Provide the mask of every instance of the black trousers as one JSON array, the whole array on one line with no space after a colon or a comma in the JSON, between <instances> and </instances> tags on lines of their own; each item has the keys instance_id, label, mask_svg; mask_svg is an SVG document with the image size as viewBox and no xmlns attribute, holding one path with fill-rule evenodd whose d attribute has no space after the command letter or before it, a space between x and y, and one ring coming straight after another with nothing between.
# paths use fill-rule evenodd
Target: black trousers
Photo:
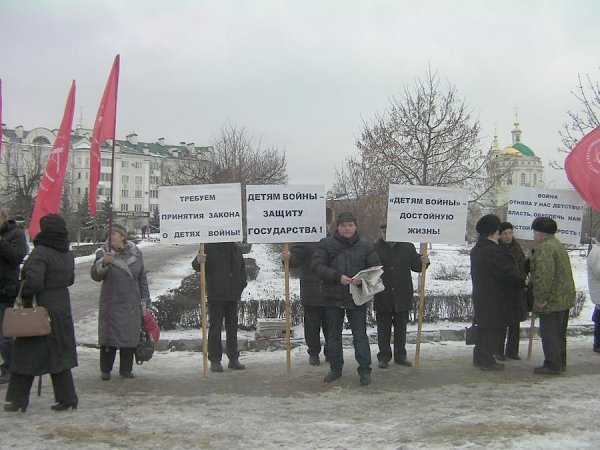
<instances>
[{"instance_id":1,"label":"black trousers","mask_svg":"<svg viewBox=\"0 0 600 450\"><path fill-rule=\"evenodd\" d=\"M569 310L565 310L544 314L539 314L540 322L540 335L545 358L544 362L544 366L556 371L564 370L566 366L567 351L566 350L566 336L569 314Z\"/></svg>"},{"instance_id":2,"label":"black trousers","mask_svg":"<svg viewBox=\"0 0 600 450\"><path fill-rule=\"evenodd\" d=\"M473 363L482 366L488 366L493 365L496 361L494 355L497 350L500 337L502 333L502 329L498 328L487 328L478 326L478 339L473 351Z\"/></svg>"},{"instance_id":3,"label":"black trousers","mask_svg":"<svg viewBox=\"0 0 600 450\"><path fill-rule=\"evenodd\" d=\"M2 363L0 364L1 374L8 373L10 370L10 363L12 355L13 339L14 338L10 338L2 336L1 324L2 324L5 309L12 307L10 304L2 301L0 301L0 355L2 358Z\"/></svg>"},{"instance_id":4,"label":"black trousers","mask_svg":"<svg viewBox=\"0 0 600 450\"><path fill-rule=\"evenodd\" d=\"M112 347L100 346L100 368L102 373L108 373L112 371L116 355L117 347ZM133 368L133 361L135 348L119 348L120 360L119 373L123 375L131 373Z\"/></svg>"},{"instance_id":5,"label":"black trousers","mask_svg":"<svg viewBox=\"0 0 600 450\"><path fill-rule=\"evenodd\" d=\"M327 319L325 313L325 307L304 305L303 308L304 320L303 318L305 340L308 348L307 351L309 355L316 355L318 356L321 350L321 330L322 328L325 339L325 344L323 347L323 352L326 357L328 353L327 344Z\"/></svg>"},{"instance_id":6,"label":"black trousers","mask_svg":"<svg viewBox=\"0 0 600 450\"><path fill-rule=\"evenodd\" d=\"M393 344L394 346L393 353L394 361L397 362L405 361L407 357L406 347L406 341L407 325L409 317L408 311L400 312L377 312L376 315L378 338L378 342L379 352L377 356L378 360L388 362L392 359L392 349L390 344L391 338L391 330L393 324L394 332Z\"/></svg>"},{"instance_id":7,"label":"black trousers","mask_svg":"<svg viewBox=\"0 0 600 450\"><path fill-rule=\"evenodd\" d=\"M503 329L501 333L500 342L498 348L496 352L497 355L505 355L510 357L514 357L518 356L519 349L520 335L520 322L516 322L509 324L507 328Z\"/></svg>"},{"instance_id":8,"label":"black trousers","mask_svg":"<svg viewBox=\"0 0 600 450\"><path fill-rule=\"evenodd\" d=\"M6 394L6 401L23 405L28 405L31 388L35 377L32 375L27 375L11 373L8 388ZM55 402L70 403L77 402L78 398L75 389L71 369L55 374L50 374L53 387Z\"/></svg>"},{"instance_id":9,"label":"black trousers","mask_svg":"<svg viewBox=\"0 0 600 450\"><path fill-rule=\"evenodd\" d=\"M208 359L212 362L220 362L222 357L223 349L222 350L221 336L223 324L223 320L225 320L226 341L226 354L230 360L239 358L239 353L237 345L238 306L237 301L231 301L227 302L208 302L209 321L208 342Z\"/></svg>"}]
</instances>

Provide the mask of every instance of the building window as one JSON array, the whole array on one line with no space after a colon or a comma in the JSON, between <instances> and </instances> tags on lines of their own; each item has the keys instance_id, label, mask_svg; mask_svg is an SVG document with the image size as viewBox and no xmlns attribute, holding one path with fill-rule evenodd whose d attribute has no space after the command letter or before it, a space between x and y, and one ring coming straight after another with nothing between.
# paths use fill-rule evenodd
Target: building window
<instances>
[{"instance_id":1,"label":"building window","mask_svg":"<svg viewBox=\"0 0 600 450\"><path fill-rule=\"evenodd\" d=\"M79 156L77 159L77 166L80 167L81 167L82 161L82 160Z\"/></svg>"},{"instance_id":2,"label":"building window","mask_svg":"<svg viewBox=\"0 0 600 450\"><path fill-rule=\"evenodd\" d=\"M160 205L156 204L150 204L150 210L153 211L153 212L158 210L158 206Z\"/></svg>"},{"instance_id":3,"label":"building window","mask_svg":"<svg viewBox=\"0 0 600 450\"><path fill-rule=\"evenodd\" d=\"M101 173L100 176L100 180L103 181L110 181L111 179L111 174L109 173Z\"/></svg>"},{"instance_id":4,"label":"building window","mask_svg":"<svg viewBox=\"0 0 600 450\"><path fill-rule=\"evenodd\" d=\"M128 211L128 204L121 204L120 209L122 211Z\"/></svg>"},{"instance_id":5,"label":"building window","mask_svg":"<svg viewBox=\"0 0 600 450\"><path fill-rule=\"evenodd\" d=\"M142 163L137 161L133 163L133 167L137 169L141 168L142 167Z\"/></svg>"},{"instance_id":6,"label":"building window","mask_svg":"<svg viewBox=\"0 0 600 450\"><path fill-rule=\"evenodd\" d=\"M127 168L128 166L128 162L126 161L122 161L121 164L122 168Z\"/></svg>"},{"instance_id":7,"label":"building window","mask_svg":"<svg viewBox=\"0 0 600 450\"><path fill-rule=\"evenodd\" d=\"M160 166L158 162L151 162L150 165L150 169L153 170L159 170L160 168Z\"/></svg>"},{"instance_id":8,"label":"building window","mask_svg":"<svg viewBox=\"0 0 600 450\"><path fill-rule=\"evenodd\" d=\"M89 189L87 186L85 189L85 194L87 197L89 190Z\"/></svg>"},{"instance_id":9,"label":"building window","mask_svg":"<svg viewBox=\"0 0 600 450\"><path fill-rule=\"evenodd\" d=\"M155 176L149 176L150 184L151 184L155 185L159 183L159 177Z\"/></svg>"},{"instance_id":10,"label":"building window","mask_svg":"<svg viewBox=\"0 0 600 450\"><path fill-rule=\"evenodd\" d=\"M134 207L135 211L142 211L142 205L140 204L135 204Z\"/></svg>"},{"instance_id":11,"label":"building window","mask_svg":"<svg viewBox=\"0 0 600 450\"><path fill-rule=\"evenodd\" d=\"M107 167L111 167L111 159L107 159L103 158L101 160L101 166Z\"/></svg>"},{"instance_id":12,"label":"building window","mask_svg":"<svg viewBox=\"0 0 600 450\"><path fill-rule=\"evenodd\" d=\"M129 194L128 189L123 189L121 192L121 197L128 198L129 196Z\"/></svg>"},{"instance_id":13,"label":"building window","mask_svg":"<svg viewBox=\"0 0 600 450\"><path fill-rule=\"evenodd\" d=\"M142 198L142 191L140 190L135 190L135 195L134 193L135 198Z\"/></svg>"},{"instance_id":14,"label":"building window","mask_svg":"<svg viewBox=\"0 0 600 450\"><path fill-rule=\"evenodd\" d=\"M85 160L86 168L89 168L89 157L86 157Z\"/></svg>"},{"instance_id":15,"label":"building window","mask_svg":"<svg viewBox=\"0 0 600 450\"><path fill-rule=\"evenodd\" d=\"M81 172L78 172L77 175L77 179L81 179Z\"/></svg>"},{"instance_id":16,"label":"building window","mask_svg":"<svg viewBox=\"0 0 600 450\"><path fill-rule=\"evenodd\" d=\"M81 194L81 188L79 187L78 186L77 191L78 196L82 195Z\"/></svg>"},{"instance_id":17,"label":"building window","mask_svg":"<svg viewBox=\"0 0 600 450\"><path fill-rule=\"evenodd\" d=\"M85 180L88 180L89 178L89 173L87 172L85 172Z\"/></svg>"},{"instance_id":18,"label":"building window","mask_svg":"<svg viewBox=\"0 0 600 450\"><path fill-rule=\"evenodd\" d=\"M508 174L507 177L507 185L512 185L513 183L513 181L512 174Z\"/></svg>"},{"instance_id":19,"label":"building window","mask_svg":"<svg viewBox=\"0 0 600 450\"><path fill-rule=\"evenodd\" d=\"M139 185L140 183L141 185L143 181L142 176L135 176L135 183Z\"/></svg>"},{"instance_id":20,"label":"building window","mask_svg":"<svg viewBox=\"0 0 600 450\"><path fill-rule=\"evenodd\" d=\"M535 172L533 175L533 185L534 187L537 186L537 175Z\"/></svg>"},{"instance_id":21,"label":"building window","mask_svg":"<svg viewBox=\"0 0 600 450\"><path fill-rule=\"evenodd\" d=\"M158 190L151 190L149 191L150 195L150 198L158 198Z\"/></svg>"},{"instance_id":22,"label":"building window","mask_svg":"<svg viewBox=\"0 0 600 450\"><path fill-rule=\"evenodd\" d=\"M526 176L523 172L520 177L520 183L523 187L526 183Z\"/></svg>"},{"instance_id":23,"label":"building window","mask_svg":"<svg viewBox=\"0 0 600 450\"><path fill-rule=\"evenodd\" d=\"M129 183L129 176L127 175L122 175L122 183L125 184Z\"/></svg>"}]
</instances>

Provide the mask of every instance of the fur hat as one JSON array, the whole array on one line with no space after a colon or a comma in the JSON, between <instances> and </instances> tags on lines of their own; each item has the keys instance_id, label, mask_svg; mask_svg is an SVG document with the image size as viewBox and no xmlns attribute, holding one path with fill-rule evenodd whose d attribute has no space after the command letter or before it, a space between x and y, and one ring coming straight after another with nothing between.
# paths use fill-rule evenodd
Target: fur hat
<instances>
[{"instance_id":1,"label":"fur hat","mask_svg":"<svg viewBox=\"0 0 600 450\"><path fill-rule=\"evenodd\" d=\"M66 224L64 220L60 215L56 214L50 214L45 216L40 219L40 231L54 233L60 233L66 235L67 231Z\"/></svg>"},{"instance_id":2,"label":"fur hat","mask_svg":"<svg viewBox=\"0 0 600 450\"><path fill-rule=\"evenodd\" d=\"M484 216L479 219L476 225L476 231L482 236L486 237L493 234L498 231L501 223L501 221L497 215L489 214Z\"/></svg>"},{"instance_id":3,"label":"fur hat","mask_svg":"<svg viewBox=\"0 0 600 450\"><path fill-rule=\"evenodd\" d=\"M341 223L348 222L354 222L355 226L357 223L357 219L352 212L351 212L345 211L347 212L342 212L338 215L336 223L336 225L340 225Z\"/></svg>"},{"instance_id":4,"label":"fur hat","mask_svg":"<svg viewBox=\"0 0 600 450\"><path fill-rule=\"evenodd\" d=\"M536 231L548 234L555 234L558 229L557 224L555 220L549 217L543 216L535 218L532 223L531 228Z\"/></svg>"},{"instance_id":5,"label":"fur hat","mask_svg":"<svg viewBox=\"0 0 600 450\"><path fill-rule=\"evenodd\" d=\"M117 232L122 235L124 239L127 239L127 235L128 235L126 228L122 225L117 223L113 223L112 226L112 231ZM107 239L109 230L108 226L104 231L104 239Z\"/></svg>"},{"instance_id":6,"label":"fur hat","mask_svg":"<svg viewBox=\"0 0 600 450\"><path fill-rule=\"evenodd\" d=\"M509 229L513 230L514 229L513 225L509 222L503 222L500 224L499 231L501 233L506 230Z\"/></svg>"}]
</instances>

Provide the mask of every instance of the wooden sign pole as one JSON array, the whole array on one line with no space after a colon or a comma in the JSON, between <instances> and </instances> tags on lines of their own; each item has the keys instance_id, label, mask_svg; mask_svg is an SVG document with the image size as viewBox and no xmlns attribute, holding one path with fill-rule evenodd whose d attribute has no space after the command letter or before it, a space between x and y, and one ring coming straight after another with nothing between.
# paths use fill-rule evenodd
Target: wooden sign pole
<instances>
[{"instance_id":1,"label":"wooden sign pole","mask_svg":"<svg viewBox=\"0 0 600 450\"><path fill-rule=\"evenodd\" d=\"M291 333L290 306L289 283L289 260L287 257L284 261L285 277L285 311L286 327L285 331L286 337L286 363L287 371L290 372L291 370ZM285 254L289 254L289 247L288 243L284 243L283 250Z\"/></svg>"},{"instance_id":2,"label":"wooden sign pole","mask_svg":"<svg viewBox=\"0 0 600 450\"><path fill-rule=\"evenodd\" d=\"M417 336L416 341L415 364L415 368L419 368L420 347L424 309L425 284L427 264L423 262L419 279L419 302L418 325ZM426 257L428 253L428 243L420 243L420 253Z\"/></svg>"},{"instance_id":3,"label":"wooden sign pole","mask_svg":"<svg viewBox=\"0 0 600 450\"><path fill-rule=\"evenodd\" d=\"M200 280L201 302L201 312L202 334L203 369L204 373L204 377L208 377L208 354L207 321L206 284L206 277L205 262L200 263ZM204 243L201 243L199 251L201 255L205 255L205 250Z\"/></svg>"},{"instance_id":4,"label":"wooden sign pole","mask_svg":"<svg viewBox=\"0 0 600 450\"><path fill-rule=\"evenodd\" d=\"M533 312L531 314L531 318L529 334L529 339L527 357L527 361L531 360L532 354L533 343L533 339L535 327L535 316Z\"/></svg>"}]
</instances>

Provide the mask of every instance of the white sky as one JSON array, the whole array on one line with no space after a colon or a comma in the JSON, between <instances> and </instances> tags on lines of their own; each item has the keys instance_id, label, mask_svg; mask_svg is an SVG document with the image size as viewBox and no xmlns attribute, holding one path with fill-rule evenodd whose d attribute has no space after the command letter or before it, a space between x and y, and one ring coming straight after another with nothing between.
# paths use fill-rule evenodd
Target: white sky
<instances>
[{"instance_id":1,"label":"white sky","mask_svg":"<svg viewBox=\"0 0 600 450\"><path fill-rule=\"evenodd\" d=\"M566 111L578 105L570 93L576 87L577 75L589 73L598 81L599 28L600 2L594 0L532 1L366 1L346 0L262 1L55 0L1 0L0 5L0 40L3 44L0 71L3 84L3 121L8 128L45 126L52 129L59 126L71 78L77 81L76 125L83 116L83 126L91 129L114 56L121 53L117 137L136 131L141 141L153 142L163 136L168 143L191 142L206 146L225 121L245 127L266 144L286 149L290 182L332 185L335 170L353 152L361 123L387 107L389 99L426 72L429 65L455 86L482 122L482 146L488 149L497 126L501 146L509 145L516 107L519 113L523 141L545 160L563 158L554 151L560 144L558 131L567 118ZM546 181L556 180L550 187L567 187L566 177L547 167Z\"/></svg>"}]
</instances>

